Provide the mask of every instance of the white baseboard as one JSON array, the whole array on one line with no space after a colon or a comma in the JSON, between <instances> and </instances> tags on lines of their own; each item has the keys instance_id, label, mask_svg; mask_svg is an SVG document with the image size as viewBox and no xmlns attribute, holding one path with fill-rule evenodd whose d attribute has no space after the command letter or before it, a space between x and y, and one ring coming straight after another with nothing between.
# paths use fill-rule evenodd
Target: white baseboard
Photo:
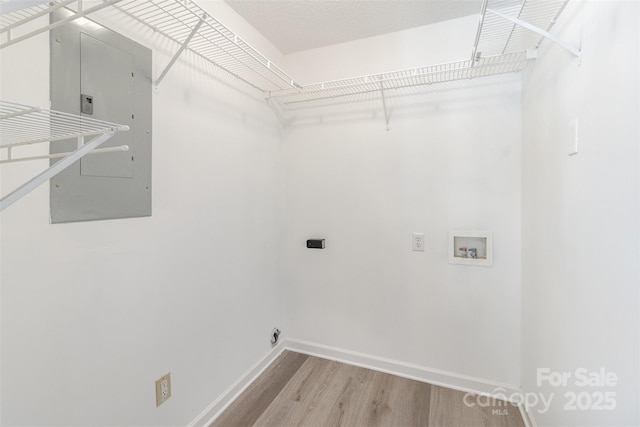
<instances>
[{"instance_id":1,"label":"white baseboard","mask_svg":"<svg viewBox=\"0 0 640 427\"><path fill-rule=\"evenodd\" d=\"M237 380L192 421L187 427L207 427L264 371L286 348L282 343L280 343L259 360L256 364Z\"/></svg>"},{"instance_id":2,"label":"white baseboard","mask_svg":"<svg viewBox=\"0 0 640 427\"><path fill-rule=\"evenodd\" d=\"M527 402L522 402L519 406L520 413L522 417L525 427L537 427L537 425L533 416L533 414L530 409L526 403Z\"/></svg>"},{"instance_id":3,"label":"white baseboard","mask_svg":"<svg viewBox=\"0 0 640 427\"><path fill-rule=\"evenodd\" d=\"M259 361L224 392L186 427L205 427L209 425L261 374L284 350L288 350L362 367L460 391L500 398L521 393L519 387L508 384L437 369L429 368L417 365L324 345L289 338L285 338L282 343L270 351ZM521 406L520 410L527 427L536 427L530 412Z\"/></svg>"},{"instance_id":4,"label":"white baseboard","mask_svg":"<svg viewBox=\"0 0 640 427\"><path fill-rule=\"evenodd\" d=\"M366 368L453 389L460 391L489 396L503 395L508 396L521 393L518 386L485 379L437 369L429 368L417 365L357 352L294 339L288 337L283 344L289 350Z\"/></svg>"}]
</instances>

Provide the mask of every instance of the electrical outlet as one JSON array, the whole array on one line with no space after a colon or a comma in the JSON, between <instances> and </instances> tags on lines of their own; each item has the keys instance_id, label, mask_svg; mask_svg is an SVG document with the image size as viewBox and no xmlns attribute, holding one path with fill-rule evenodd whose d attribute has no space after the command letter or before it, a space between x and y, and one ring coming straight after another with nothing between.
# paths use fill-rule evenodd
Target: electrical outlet
<instances>
[{"instance_id":1,"label":"electrical outlet","mask_svg":"<svg viewBox=\"0 0 640 427\"><path fill-rule=\"evenodd\" d=\"M156 395L156 406L158 406L165 402L165 401L171 397L171 384L170 373L166 373L166 374L159 378L155 381Z\"/></svg>"},{"instance_id":2,"label":"electrical outlet","mask_svg":"<svg viewBox=\"0 0 640 427\"><path fill-rule=\"evenodd\" d=\"M274 328L272 331L271 336L271 342L272 346L275 346L278 342L281 332L278 328Z\"/></svg>"},{"instance_id":3,"label":"electrical outlet","mask_svg":"<svg viewBox=\"0 0 640 427\"><path fill-rule=\"evenodd\" d=\"M424 233L413 233L412 236L412 250L415 251L424 251L425 243L424 237Z\"/></svg>"}]
</instances>

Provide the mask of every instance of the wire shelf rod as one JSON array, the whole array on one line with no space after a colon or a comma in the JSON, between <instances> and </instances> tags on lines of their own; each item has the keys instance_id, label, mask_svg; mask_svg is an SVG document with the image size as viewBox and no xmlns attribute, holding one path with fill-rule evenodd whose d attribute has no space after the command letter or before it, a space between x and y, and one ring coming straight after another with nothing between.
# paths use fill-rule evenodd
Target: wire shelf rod
<instances>
[{"instance_id":1,"label":"wire shelf rod","mask_svg":"<svg viewBox=\"0 0 640 427\"><path fill-rule=\"evenodd\" d=\"M62 153L57 153L45 155L36 156L20 157L15 158L10 154L8 158L3 160L0 160L0 164L21 162L22 161L41 160L61 158L71 154L74 152L64 152ZM121 145L119 146L103 148L97 148L87 153L87 155L102 154L106 153L119 152L123 152L128 151L130 147L127 145Z\"/></svg>"},{"instance_id":2,"label":"wire shelf rod","mask_svg":"<svg viewBox=\"0 0 640 427\"><path fill-rule=\"evenodd\" d=\"M60 135L69 137L84 136L91 134L99 133L104 131L104 127L91 126L82 126L81 131L78 131L78 127L71 123L59 122L50 124L34 120L32 121L27 118L27 120L13 120L9 123L3 123L1 133L3 141L0 146L15 145L24 145L28 143L39 135Z\"/></svg>"},{"instance_id":3,"label":"wire shelf rod","mask_svg":"<svg viewBox=\"0 0 640 427\"><path fill-rule=\"evenodd\" d=\"M6 144L2 144L0 148L7 148L27 145L31 145L39 143L48 142L53 142L75 138L100 135L106 132L102 130L99 131L85 132L81 135L74 136L70 136L70 133L55 134L48 136L44 136L36 138L25 140L18 143Z\"/></svg>"}]
</instances>

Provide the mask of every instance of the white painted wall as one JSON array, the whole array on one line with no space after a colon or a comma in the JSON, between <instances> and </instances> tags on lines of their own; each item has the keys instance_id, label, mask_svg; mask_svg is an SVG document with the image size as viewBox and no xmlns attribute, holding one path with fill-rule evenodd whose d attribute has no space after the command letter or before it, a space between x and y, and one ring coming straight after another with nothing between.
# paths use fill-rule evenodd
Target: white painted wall
<instances>
[{"instance_id":1,"label":"white painted wall","mask_svg":"<svg viewBox=\"0 0 640 427\"><path fill-rule=\"evenodd\" d=\"M269 336L272 326L285 328L278 277L279 197L281 193L280 136L277 122L260 95L188 55L176 63L153 99L153 217L146 218L59 225L48 224L48 186L43 186L1 214L1 224L1 425L64 425L185 426L270 349ZM1 92L2 99L47 106L49 94L48 35L44 35L1 51ZM2 190L4 194L45 166L46 162L2 166ZM157 77L175 46L145 38L145 34L130 34L154 48L154 72ZM154 379L171 370L173 397L157 409L155 405ZM127 34L134 30L124 20L110 25ZM204 6L224 11L226 4L203 2ZM225 22L235 23L229 10Z\"/></svg>"},{"instance_id":2,"label":"white painted wall","mask_svg":"<svg viewBox=\"0 0 640 427\"><path fill-rule=\"evenodd\" d=\"M381 101L368 99L307 113L296 112L294 126L286 133L284 147L286 174L286 224L283 255L288 293L290 337L372 355L516 385L520 384L520 177L520 76L499 77L394 102L390 131L386 131ZM448 264L448 231L453 229L490 230L494 233L494 266L490 268ZM474 37L466 18L431 28L433 40L451 39L451 46L462 46L466 49L445 54L465 59ZM334 46L312 52L319 62L350 76L360 70L333 59L336 52L346 52L350 46ZM380 61L376 68L384 72L385 55L376 56L377 39L358 40L354 55L368 51L368 63ZM425 232L426 252L411 252L411 232ZM305 53L285 57L286 66L302 70L308 58ZM326 237L326 250L305 249L306 238ZM423 65L447 61L436 49ZM418 40L398 36L410 52ZM469 40L457 41L451 34L466 34ZM308 115L306 122L299 121L299 114Z\"/></svg>"},{"instance_id":3,"label":"white painted wall","mask_svg":"<svg viewBox=\"0 0 640 427\"><path fill-rule=\"evenodd\" d=\"M566 52L545 42L533 69L524 77L523 92L523 349L523 386L525 391L553 398L550 410L540 415L541 404L532 410L539 426L625 425L640 425L639 407L639 258L639 95L639 3L635 1L584 1L570 3L554 30L563 39L581 47L583 55L581 66ZM565 410L564 405L570 402L565 393L587 393L581 402L598 401L595 393L614 392L617 406L613 411ZM596 372L602 367L618 376L616 387L577 387L575 370L581 368ZM535 376L538 368L569 372L568 387L551 387L547 381L539 387ZM569 121L579 119L579 154L569 158L567 146L571 139Z\"/></svg>"},{"instance_id":4,"label":"white painted wall","mask_svg":"<svg viewBox=\"0 0 640 427\"><path fill-rule=\"evenodd\" d=\"M470 59L478 23L478 16L470 16L387 34L285 55L283 59L284 69L298 81L304 84L393 71Z\"/></svg>"}]
</instances>

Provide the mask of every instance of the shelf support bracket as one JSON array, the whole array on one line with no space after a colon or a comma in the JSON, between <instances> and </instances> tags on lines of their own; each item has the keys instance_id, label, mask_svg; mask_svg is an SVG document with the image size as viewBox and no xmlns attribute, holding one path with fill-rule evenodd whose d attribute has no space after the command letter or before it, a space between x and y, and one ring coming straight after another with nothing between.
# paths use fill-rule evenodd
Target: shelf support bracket
<instances>
[{"instance_id":1,"label":"shelf support bracket","mask_svg":"<svg viewBox=\"0 0 640 427\"><path fill-rule=\"evenodd\" d=\"M559 39L554 35L535 26L528 23L527 22L515 17L507 15L492 9L486 9L487 11L492 13L500 17L516 24L522 27L534 32L548 39L552 42L566 50L578 58L581 58L581 51Z\"/></svg>"},{"instance_id":2,"label":"shelf support bracket","mask_svg":"<svg viewBox=\"0 0 640 427\"><path fill-rule=\"evenodd\" d=\"M14 203L32 191L39 186L65 169L109 139L117 132L111 131L97 136L87 143L74 151L45 170L41 173L1 199L0 200L0 213Z\"/></svg>"},{"instance_id":3,"label":"shelf support bracket","mask_svg":"<svg viewBox=\"0 0 640 427\"><path fill-rule=\"evenodd\" d=\"M276 106L273 101L271 96L266 96L265 99L266 103L267 103L273 112L280 124L283 128L287 126L288 122L280 111Z\"/></svg>"},{"instance_id":4,"label":"shelf support bracket","mask_svg":"<svg viewBox=\"0 0 640 427\"><path fill-rule=\"evenodd\" d=\"M177 60L178 58L187 47L191 40L204 22L207 16L203 16L198 22L182 45L175 54L158 78L154 83L154 86L158 87L160 83Z\"/></svg>"},{"instance_id":5,"label":"shelf support bracket","mask_svg":"<svg viewBox=\"0 0 640 427\"><path fill-rule=\"evenodd\" d=\"M390 116L390 112L387 107L385 94L383 84L384 83L380 82L380 88L383 106L385 117L386 126L386 130L389 131Z\"/></svg>"}]
</instances>

